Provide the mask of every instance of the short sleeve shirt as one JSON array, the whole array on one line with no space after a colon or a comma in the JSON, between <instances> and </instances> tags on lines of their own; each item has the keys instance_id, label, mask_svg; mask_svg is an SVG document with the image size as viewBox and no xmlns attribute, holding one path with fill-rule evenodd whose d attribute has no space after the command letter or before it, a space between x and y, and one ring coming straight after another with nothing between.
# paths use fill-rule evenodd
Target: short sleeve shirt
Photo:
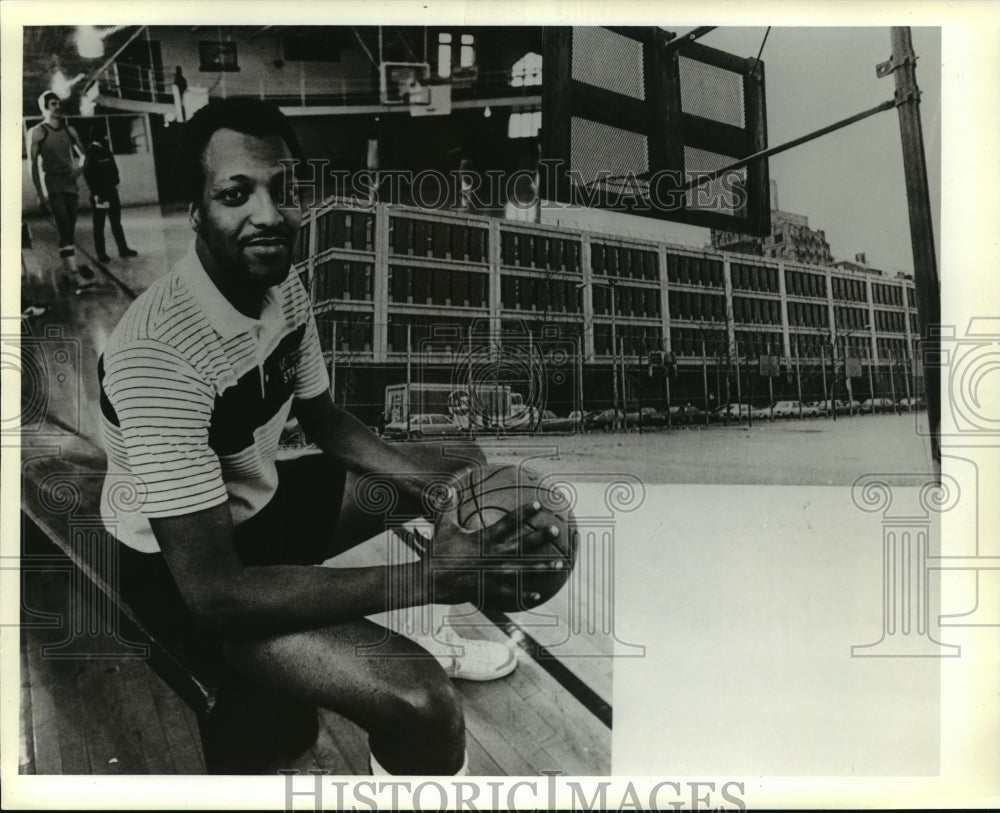
<instances>
[{"instance_id":1,"label":"short sleeve shirt","mask_svg":"<svg viewBox=\"0 0 1000 813\"><path fill-rule=\"evenodd\" d=\"M106 527L124 543L143 552L159 551L148 519L183 515L228 502L236 526L253 516L269 502L277 487L276 463L279 438L294 399L312 398L330 387L309 299L296 274L268 290L259 320L242 315L220 293L198 260L193 244L171 272L150 286L130 307L110 337L98 364L103 433L109 465L101 507Z\"/></svg>"}]
</instances>

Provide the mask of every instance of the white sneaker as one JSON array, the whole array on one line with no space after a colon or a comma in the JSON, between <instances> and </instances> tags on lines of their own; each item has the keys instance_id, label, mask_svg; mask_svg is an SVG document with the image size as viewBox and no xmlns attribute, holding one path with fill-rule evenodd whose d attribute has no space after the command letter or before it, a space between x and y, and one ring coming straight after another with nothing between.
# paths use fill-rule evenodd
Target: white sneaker
<instances>
[{"instance_id":1,"label":"white sneaker","mask_svg":"<svg viewBox=\"0 0 1000 813\"><path fill-rule=\"evenodd\" d=\"M30 302L24 309L21 314L22 318L32 318L44 315L47 311L47 306L35 304Z\"/></svg>"},{"instance_id":2,"label":"white sneaker","mask_svg":"<svg viewBox=\"0 0 1000 813\"><path fill-rule=\"evenodd\" d=\"M505 677L514 671L518 664L515 650L512 646L502 643L476 639L462 638L452 627L442 626L432 639L419 638L418 642L434 655L450 678L477 681L489 681Z\"/></svg>"}]
</instances>

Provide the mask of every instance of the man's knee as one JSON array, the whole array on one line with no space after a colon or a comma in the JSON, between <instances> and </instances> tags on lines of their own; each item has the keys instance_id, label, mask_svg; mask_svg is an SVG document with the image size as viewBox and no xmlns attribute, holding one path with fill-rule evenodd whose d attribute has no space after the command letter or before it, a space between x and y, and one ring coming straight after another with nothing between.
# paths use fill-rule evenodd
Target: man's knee
<instances>
[{"instance_id":1,"label":"man's knee","mask_svg":"<svg viewBox=\"0 0 1000 813\"><path fill-rule=\"evenodd\" d=\"M441 671L440 676L426 677L401 687L394 692L387 719L390 726L422 736L433 734L440 736L461 733L464 729L464 718L459 694L445 674Z\"/></svg>"}]
</instances>

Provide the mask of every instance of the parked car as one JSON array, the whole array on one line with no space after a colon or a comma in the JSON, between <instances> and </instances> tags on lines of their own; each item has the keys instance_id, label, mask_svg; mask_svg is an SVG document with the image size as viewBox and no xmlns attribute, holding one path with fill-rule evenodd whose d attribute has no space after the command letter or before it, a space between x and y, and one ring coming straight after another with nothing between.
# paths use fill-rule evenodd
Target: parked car
<instances>
[{"instance_id":1,"label":"parked car","mask_svg":"<svg viewBox=\"0 0 1000 813\"><path fill-rule=\"evenodd\" d=\"M613 428L616 422L619 427L623 424L624 415L621 410L617 410L617 422L615 421L616 409L606 409L596 413L591 420L591 428L609 430Z\"/></svg>"},{"instance_id":2,"label":"parked car","mask_svg":"<svg viewBox=\"0 0 1000 813\"><path fill-rule=\"evenodd\" d=\"M764 406L760 406L750 407L749 414L752 419L758 421L771 419L771 408L769 404Z\"/></svg>"},{"instance_id":3,"label":"parked car","mask_svg":"<svg viewBox=\"0 0 1000 813\"><path fill-rule=\"evenodd\" d=\"M798 400L784 400L776 403L774 407L773 414L775 419L782 418L798 418L800 415L805 416L805 407Z\"/></svg>"},{"instance_id":4,"label":"parked car","mask_svg":"<svg viewBox=\"0 0 1000 813\"><path fill-rule=\"evenodd\" d=\"M396 439L419 438L427 436L437 436L461 433L461 429L448 415L437 413L418 413L411 416L408 425L407 421L391 422L385 426L384 435L387 439Z\"/></svg>"},{"instance_id":5,"label":"parked car","mask_svg":"<svg viewBox=\"0 0 1000 813\"><path fill-rule=\"evenodd\" d=\"M879 397L872 399L873 398L866 399L861 403L859 408L862 413L880 413L893 411L893 401L889 398Z\"/></svg>"},{"instance_id":6,"label":"parked car","mask_svg":"<svg viewBox=\"0 0 1000 813\"><path fill-rule=\"evenodd\" d=\"M644 407L641 409L642 419L642 426L647 427L656 425L657 410L653 407ZM639 411L631 411L626 413L626 420L628 428L637 428L639 425Z\"/></svg>"},{"instance_id":7,"label":"parked car","mask_svg":"<svg viewBox=\"0 0 1000 813\"><path fill-rule=\"evenodd\" d=\"M859 411L860 403L855 400L850 401L837 399L834 403L836 414L850 414L853 407L853 412Z\"/></svg>"},{"instance_id":8,"label":"parked car","mask_svg":"<svg viewBox=\"0 0 1000 813\"><path fill-rule=\"evenodd\" d=\"M568 418L574 422L574 427L585 429L591 428L593 424L593 420L597 413L596 411L590 410L585 411L575 410L570 412Z\"/></svg>"},{"instance_id":9,"label":"parked car","mask_svg":"<svg viewBox=\"0 0 1000 813\"><path fill-rule=\"evenodd\" d=\"M691 425L700 423L704 423L705 412L701 409L691 404L687 404L682 406L671 406L669 409L669 423L672 426L683 425ZM656 412L656 420L661 425L667 425L668 410L664 409Z\"/></svg>"},{"instance_id":10,"label":"parked car","mask_svg":"<svg viewBox=\"0 0 1000 813\"><path fill-rule=\"evenodd\" d=\"M542 431L571 431L577 428L577 423L575 419L571 417L559 417L551 410L543 410L540 422Z\"/></svg>"},{"instance_id":11,"label":"parked car","mask_svg":"<svg viewBox=\"0 0 1000 813\"><path fill-rule=\"evenodd\" d=\"M822 401L813 401L809 402L803 402L802 417L820 417L828 414L828 406L826 402Z\"/></svg>"},{"instance_id":12,"label":"parked car","mask_svg":"<svg viewBox=\"0 0 1000 813\"><path fill-rule=\"evenodd\" d=\"M900 409L906 411L912 411L926 408L926 402L923 396L916 397L904 397L899 400L898 404Z\"/></svg>"},{"instance_id":13,"label":"parked car","mask_svg":"<svg viewBox=\"0 0 1000 813\"><path fill-rule=\"evenodd\" d=\"M749 418L750 410L750 406L745 404L741 405L735 404L723 405L717 408L712 412L710 417L712 421L721 422L727 418L731 421L746 420Z\"/></svg>"}]
</instances>

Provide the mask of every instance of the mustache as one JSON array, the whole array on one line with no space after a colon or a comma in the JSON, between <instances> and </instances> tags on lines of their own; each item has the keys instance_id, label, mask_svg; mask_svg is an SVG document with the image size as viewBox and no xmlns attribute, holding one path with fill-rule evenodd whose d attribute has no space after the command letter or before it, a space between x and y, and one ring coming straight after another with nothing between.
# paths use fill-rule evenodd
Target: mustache
<instances>
[{"instance_id":1,"label":"mustache","mask_svg":"<svg viewBox=\"0 0 1000 813\"><path fill-rule=\"evenodd\" d=\"M270 229L257 232L251 235L241 238L239 242L242 245L248 245L259 241L276 240L280 240L290 245L294 244L295 236L290 230L284 229Z\"/></svg>"}]
</instances>

